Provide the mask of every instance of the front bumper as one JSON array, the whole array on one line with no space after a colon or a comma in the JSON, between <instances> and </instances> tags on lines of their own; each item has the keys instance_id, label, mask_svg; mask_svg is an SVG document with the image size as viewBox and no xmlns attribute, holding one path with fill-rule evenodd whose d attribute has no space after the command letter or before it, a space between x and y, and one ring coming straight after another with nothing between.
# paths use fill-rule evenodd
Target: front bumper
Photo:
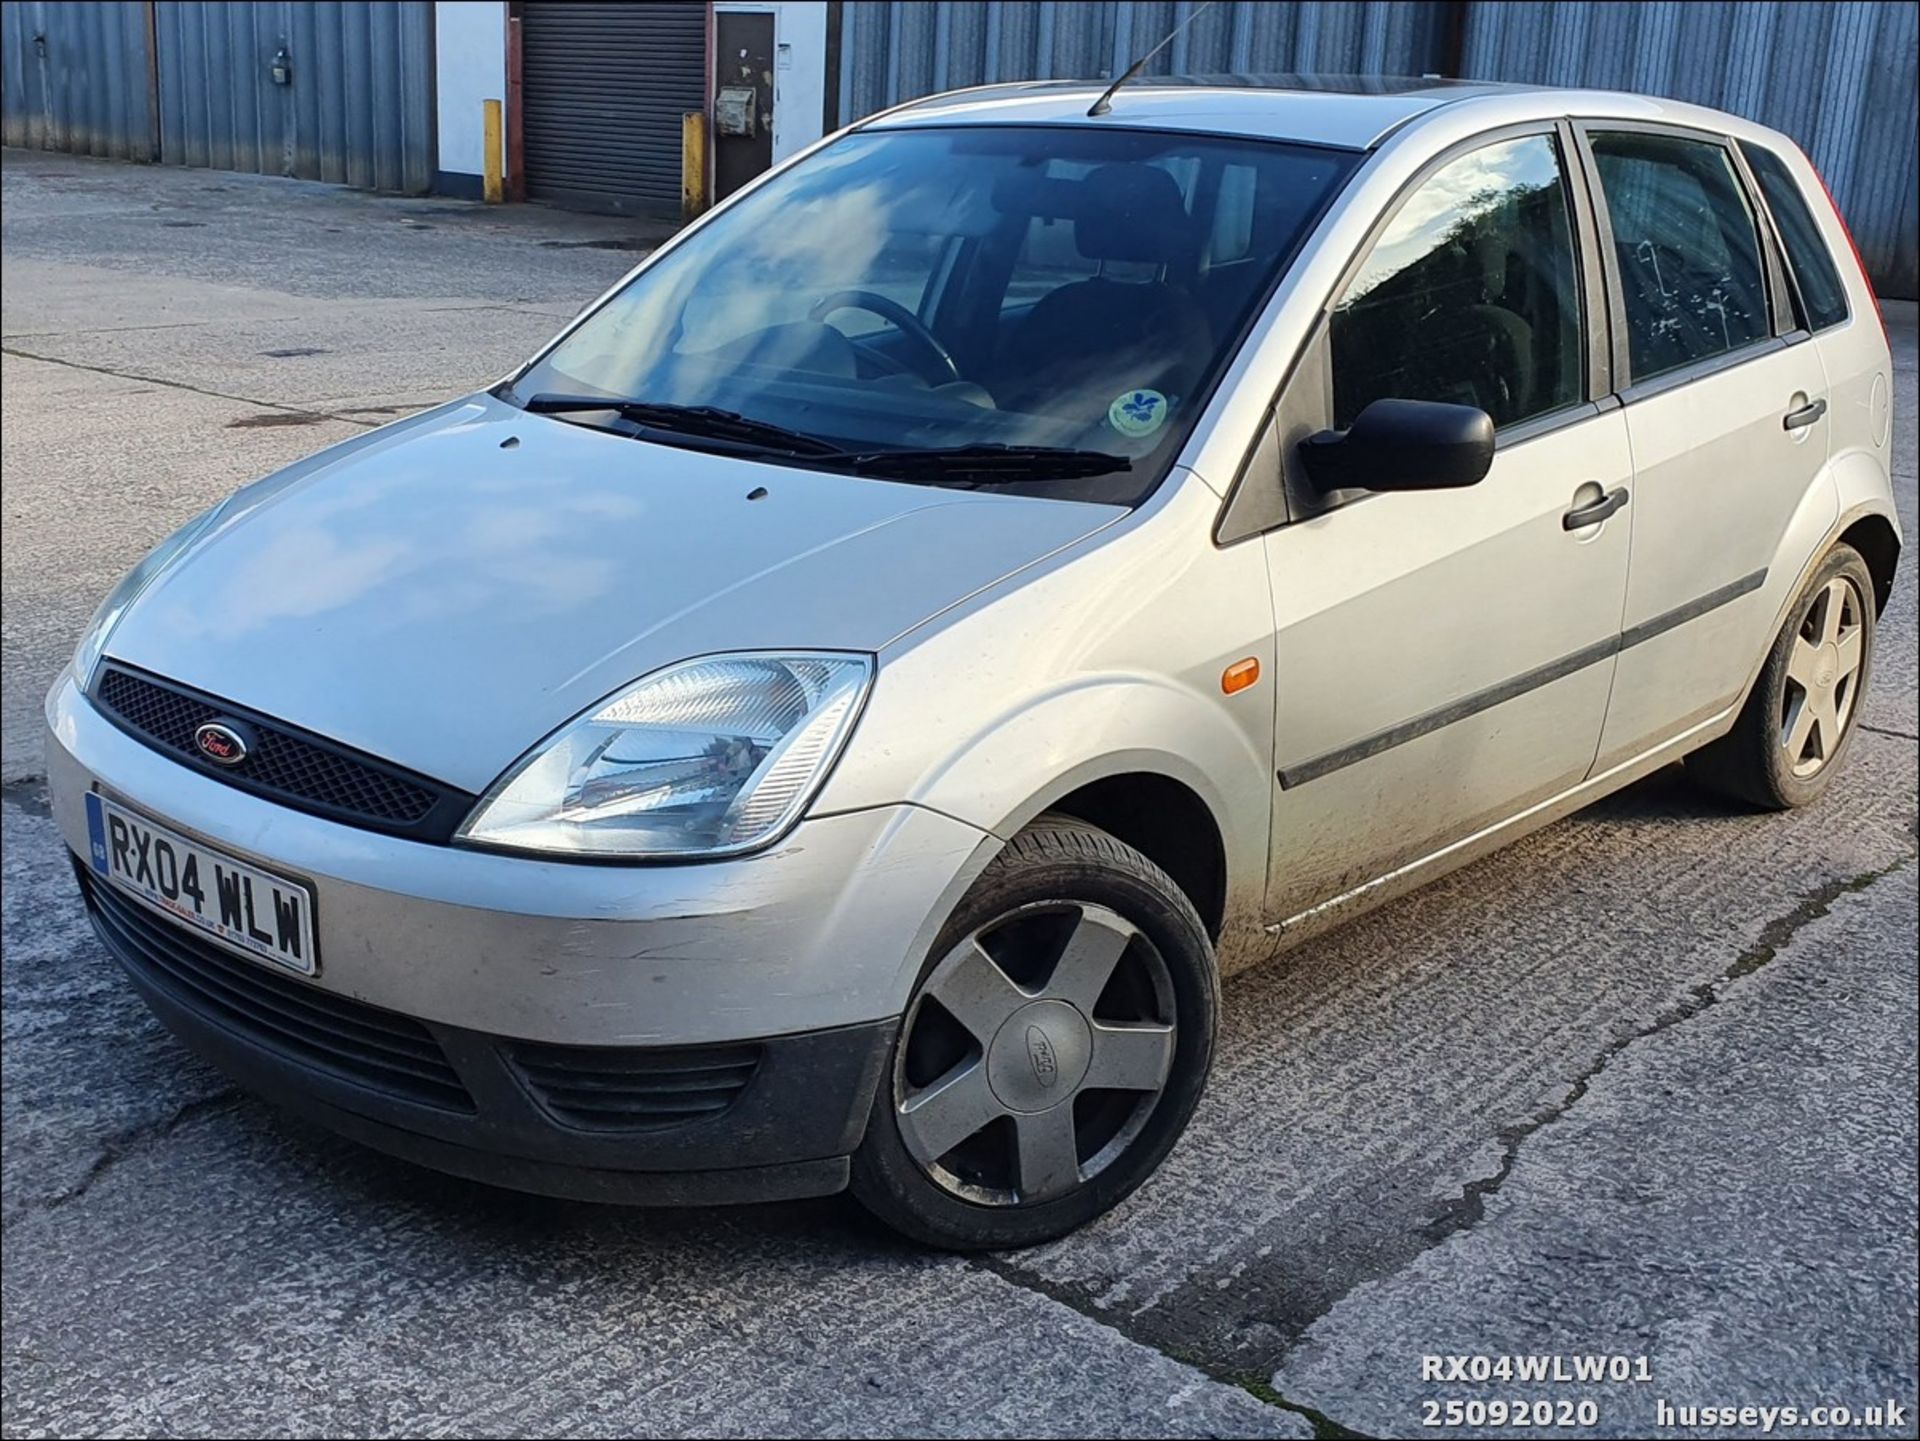
<instances>
[{"instance_id":1,"label":"front bumper","mask_svg":"<svg viewBox=\"0 0 1920 1441\"><path fill-rule=\"evenodd\" d=\"M192 1049L252 1090L377 1149L466 1177L529 1191L582 1199L657 1204L751 1201L833 1193L845 1184L848 1155L858 1144L895 1028L883 1021L745 1043L671 1048L573 1047L524 1042L410 1018L328 995L287 974L237 956L141 906L75 858L75 869L95 931L155 1014Z\"/></svg>"},{"instance_id":2,"label":"front bumper","mask_svg":"<svg viewBox=\"0 0 1920 1441\"><path fill-rule=\"evenodd\" d=\"M908 805L808 820L772 852L720 863L640 866L546 862L383 836L279 807L179 765L112 726L64 676L48 698L48 782L53 814L76 858L88 852L84 793L98 788L185 834L312 885L319 969L314 979L281 974L189 936L81 871L97 929L161 1020L243 1083L366 1143L456 1173L543 1193L664 1203L820 1194L839 1189L862 1130L894 1026L935 931L998 844L983 831ZM692 1067L700 1091L717 1070L744 1080L719 1106L660 1125L656 1095L673 1093L675 1067ZM641 1076L629 1125L584 1112L564 1099L603 1085L595 1071ZM398 1046L404 1066L382 1068L378 1056Z\"/></svg>"}]
</instances>

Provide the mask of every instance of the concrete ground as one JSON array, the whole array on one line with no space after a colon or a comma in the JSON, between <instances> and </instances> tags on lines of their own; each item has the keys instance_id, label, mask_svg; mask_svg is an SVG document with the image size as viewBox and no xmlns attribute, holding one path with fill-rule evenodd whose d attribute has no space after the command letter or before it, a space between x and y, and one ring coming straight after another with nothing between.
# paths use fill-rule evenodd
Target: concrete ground
<instances>
[{"instance_id":1,"label":"concrete ground","mask_svg":"<svg viewBox=\"0 0 1920 1441\"><path fill-rule=\"evenodd\" d=\"M1229 986L1213 1086L1165 1171L1113 1217L1048 1248L969 1260L919 1254L889 1240L843 1201L709 1213L637 1213L519 1198L391 1162L278 1115L190 1058L148 1017L89 934L45 808L36 717L39 698L109 580L170 528L243 481L363 426L492 380L631 264L638 238L619 221L360 195L306 184L7 151L4 163L4 1363L4 1434L560 1434L1449 1435L1515 1428L1446 1422L1446 1402L1593 1402L1595 1424L1530 1428L1565 1435L1649 1435L1657 1405L1906 1405L1904 1422L1808 1434L1916 1434L1916 598L1910 558L1881 630L1879 676L1850 765L1822 806L1781 818L1746 815L1701 798L1669 771ZM1423 1380L1422 1357L1508 1354L1645 1358L1651 1380L1579 1384ZM1914 308L1895 306L1901 504L1909 537L1915 522Z\"/></svg>"}]
</instances>

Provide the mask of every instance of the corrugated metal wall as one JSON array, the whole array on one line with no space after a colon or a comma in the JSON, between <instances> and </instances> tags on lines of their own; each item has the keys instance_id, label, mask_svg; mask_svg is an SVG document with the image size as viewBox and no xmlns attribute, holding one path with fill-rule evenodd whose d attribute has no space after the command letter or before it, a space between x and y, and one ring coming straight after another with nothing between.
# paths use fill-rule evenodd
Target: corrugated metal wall
<instances>
[{"instance_id":1,"label":"corrugated metal wall","mask_svg":"<svg viewBox=\"0 0 1920 1441\"><path fill-rule=\"evenodd\" d=\"M1287 72L1420 74L1437 69L1443 53L1446 6L1418 0L1376 0L1372 3L1218 4L1204 10L1190 0L1112 0L1107 3L1058 3L1054 0L849 0L843 7L840 94L842 123L917 95L1000 80L1110 77L1198 10L1191 26L1146 67L1149 74L1193 74Z\"/></svg>"},{"instance_id":2,"label":"corrugated metal wall","mask_svg":"<svg viewBox=\"0 0 1920 1441\"><path fill-rule=\"evenodd\" d=\"M320 0L316 3L228 3L224 0L163 0L155 6L160 88L161 160L167 163L288 175L381 190L424 193L431 184L434 158L432 6L411 0ZM275 84L271 67L283 49L290 64L291 84Z\"/></svg>"},{"instance_id":3,"label":"corrugated metal wall","mask_svg":"<svg viewBox=\"0 0 1920 1441\"><path fill-rule=\"evenodd\" d=\"M1920 290L1914 224L1920 201L1916 52L1920 47L1920 7L1867 0L1653 0L1649 3L1536 3L1532 0L1472 0L1468 3L1246 3L1215 4L1147 68L1150 73L1443 73L1449 70L1450 21L1461 16L1461 72L1471 77L1599 86L1673 96L1741 113L1794 136L1825 175L1882 293L1913 298ZM846 0L838 86L842 123L920 94L999 80L1111 77L1198 8L1188 0Z\"/></svg>"},{"instance_id":4,"label":"corrugated metal wall","mask_svg":"<svg viewBox=\"0 0 1920 1441\"><path fill-rule=\"evenodd\" d=\"M155 121L151 92L147 6L137 0L109 0L95 4L60 3L56 0L7 0L0 8L0 110L5 144L143 161L154 159Z\"/></svg>"},{"instance_id":5,"label":"corrugated metal wall","mask_svg":"<svg viewBox=\"0 0 1920 1441\"><path fill-rule=\"evenodd\" d=\"M1920 207L1920 166L1915 145L1920 116L1915 57L1920 48L1920 11L1914 5L1825 0L1695 0L1644 5L1475 3L1467 9L1463 72L1469 76L1630 90L1690 100L1750 117L1793 136L1821 170L1882 293L1911 297L1920 292L1920 256L1916 256L1916 209Z\"/></svg>"},{"instance_id":6,"label":"corrugated metal wall","mask_svg":"<svg viewBox=\"0 0 1920 1441\"><path fill-rule=\"evenodd\" d=\"M167 0L150 6L137 0L5 0L0 7L0 82L4 87L5 144L168 163L288 175L373 189L425 193L434 167L432 4L427 0ZM273 83L272 64L283 47L291 63L291 84Z\"/></svg>"}]
</instances>

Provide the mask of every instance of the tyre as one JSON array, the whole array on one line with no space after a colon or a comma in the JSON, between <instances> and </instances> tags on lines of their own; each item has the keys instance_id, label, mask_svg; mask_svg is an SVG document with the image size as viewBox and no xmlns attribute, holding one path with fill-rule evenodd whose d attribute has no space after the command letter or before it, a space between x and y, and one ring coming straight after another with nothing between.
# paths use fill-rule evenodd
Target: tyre
<instances>
[{"instance_id":1,"label":"tyre","mask_svg":"<svg viewBox=\"0 0 1920 1441\"><path fill-rule=\"evenodd\" d=\"M1211 941L1191 902L1159 867L1112 836L1071 818L1047 815L1016 837L982 874L942 930L909 1002L852 1175L852 1192L878 1219L918 1242L955 1251L1020 1247L1059 1237L1114 1207L1154 1171L1187 1125L1211 1066L1218 1006L1218 976Z\"/></svg>"},{"instance_id":2,"label":"tyre","mask_svg":"<svg viewBox=\"0 0 1920 1441\"><path fill-rule=\"evenodd\" d=\"M1827 555L1797 599L1732 732L1687 758L1688 771L1704 786L1763 809L1787 809L1811 804L1825 792L1848 752L1871 672L1876 617L1873 578L1863 558L1849 546L1839 544Z\"/></svg>"}]
</instances>

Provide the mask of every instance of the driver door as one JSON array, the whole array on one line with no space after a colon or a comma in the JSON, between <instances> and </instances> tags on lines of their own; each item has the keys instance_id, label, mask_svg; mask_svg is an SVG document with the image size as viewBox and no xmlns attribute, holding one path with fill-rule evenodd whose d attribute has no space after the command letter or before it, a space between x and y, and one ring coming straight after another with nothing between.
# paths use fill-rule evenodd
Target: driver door
<instances>
[{"instance_id":1,"label":"driver door","mask_svg":"<svg viewBox=\"0 0 1920 1441\"><path fill-rule=\"evenodd\" d=\"M1404 194L1348 282L1282 399L1278 424L1288 442L1320 428L1344 429L1370 401L1390 397L1476 405L1495 419L1497 451L1489 474L1468 489L1313 492L1285 445L1290 522L1264 536L1276 615L1276 771L1268 910L1270 923L1301 922L1320 908L1581 782L1592 767L1604 721L1626 588L1629 527L1624 513L1585 523L1593 501L1626 491L1632 478L1625 423L1617 405L1602 406L1606 368L1582 320L1594 306L1580 252L1592 244L1584 199L1568 182L1561 136L1552 127L1478 144L1443 160Z\"/></svg>"}]
</instances>

